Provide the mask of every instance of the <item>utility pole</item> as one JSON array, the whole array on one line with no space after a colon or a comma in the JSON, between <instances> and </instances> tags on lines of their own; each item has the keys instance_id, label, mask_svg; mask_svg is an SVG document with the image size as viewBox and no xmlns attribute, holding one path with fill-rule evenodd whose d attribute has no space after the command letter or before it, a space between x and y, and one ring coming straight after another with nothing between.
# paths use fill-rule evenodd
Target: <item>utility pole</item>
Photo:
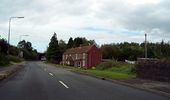
<instances>
[{"instance_id":1,"label":"utility pole","mask_svg":"<svg viewBox=\"0 0 170 100\"><path fill-rule=\"evenodd\" d=\"M145 32L145 58L147 58L147 34Z\"/></svg>"}]
</instances>

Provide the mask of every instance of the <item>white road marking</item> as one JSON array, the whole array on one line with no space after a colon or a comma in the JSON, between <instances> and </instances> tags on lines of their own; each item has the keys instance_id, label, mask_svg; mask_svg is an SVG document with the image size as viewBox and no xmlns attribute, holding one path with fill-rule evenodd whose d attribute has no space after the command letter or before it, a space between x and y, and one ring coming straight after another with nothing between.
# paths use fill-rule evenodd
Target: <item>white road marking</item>
<instances>
[{"instance_id":1,"label":"white road marking","mask_svg":"<svg viewBox=\"0 0 170 100\"><path fill-rule=\"evenodd\" d=\"M44 69L45 71L47 70L45 69Z\"/></svg>"},{"instance_id":2,"label":"white road marking","mask_svg":"<svg viewBox=\"0 0 170 100\"><path fill-rule=\"evenodd\" d=\"M60 81L59 81L65 88L69 88L64 82Z\"/></svg>"},{"instance_id":3,"label":"white road marking","mask_svg":"<svg viewBox=\"0 0 170 100\"><path fill-rule=\"evenodd\" d=\"M50 72L49 75L53 76L52 72L51 74Z\"/></svg>"}]
</instances>

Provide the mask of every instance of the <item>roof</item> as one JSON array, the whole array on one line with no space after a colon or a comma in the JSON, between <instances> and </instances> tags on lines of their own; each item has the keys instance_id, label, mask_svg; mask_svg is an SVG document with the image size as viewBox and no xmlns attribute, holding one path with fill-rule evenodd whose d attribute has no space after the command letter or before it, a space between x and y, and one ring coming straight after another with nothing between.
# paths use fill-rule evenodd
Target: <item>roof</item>
<instances>
[{"instance_id":1,"label":"roof","mask_svg":"<svg viewBox=\"0 0 170 100\"><path fill-rule=\"evenodd\" d=\"M86 53L95 45L85 45L87 46L82 46L74 48L67 49L64 53L65 54L69 54L82 53Z\"/></svg>"}]
</instances>

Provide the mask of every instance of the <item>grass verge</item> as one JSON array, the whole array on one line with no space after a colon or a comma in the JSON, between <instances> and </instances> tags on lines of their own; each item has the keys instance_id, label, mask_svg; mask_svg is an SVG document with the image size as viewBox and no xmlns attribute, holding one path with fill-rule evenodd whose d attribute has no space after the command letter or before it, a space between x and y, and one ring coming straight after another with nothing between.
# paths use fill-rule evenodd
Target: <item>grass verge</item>
<instances>
[{"instance_id":1,"label":"grass verge","mask_svg":"<svg viewBox=\"0 0 170 100\"><path fill-rule=\"evenodd\" d=\"M83 69L76 69L72 70L72 71L86 74L95 76L108 78L113 79L131 79L136 77L136 75L134 74L129 74L117 72L107 71L109 70L104 70L90 69L85 70Z\"/></svg>"},{"instance_id":2,"label":"grass verge","mask_svg":"<svg viewBox=\"0 0 170 100\"><path fill-rule=\"evenodd\" d=\"M74 72L78 72L79 73L93 76L102 77L113 79L129 79L136 78L136 73L132 72L132 70L134 67L135 66L130 66L130 65L126 63L116 62L116 64L115 63L114 61L114 66L106 67L108 68L103 68L104 67L103 63L101 63L102 65L102 68L99 67L101 66L101 65L99 65L93 69L87 69L81 68L70 66L66 66L55 64L53 64L49 62L44 62L44 63L52 65L56 67L65 68L69 69ZM118 64L120 66L115 65Z\"/></svg>"},{"instance_id":3,"label":"grass verge","mask_svg":"<svg viewBox=\"0 0 170 100\"><path fill-rule=\"evenodd\" d=\"M13 64L14 63L19 63L23 61L24 60L16 56L8 55L10 56L0 55L0 68L7 67Z\"/></svg>"},{"instance_id":4,"label":"grass verge","mask_svg":"<svg viewBox=\"0 0 170 100\"><path fill-rule=\"evenodd\" d=\"M2 55L0 55L0 68L8 66L10 64L9 60L6 56Z\"/></svg>"}]
</instances>

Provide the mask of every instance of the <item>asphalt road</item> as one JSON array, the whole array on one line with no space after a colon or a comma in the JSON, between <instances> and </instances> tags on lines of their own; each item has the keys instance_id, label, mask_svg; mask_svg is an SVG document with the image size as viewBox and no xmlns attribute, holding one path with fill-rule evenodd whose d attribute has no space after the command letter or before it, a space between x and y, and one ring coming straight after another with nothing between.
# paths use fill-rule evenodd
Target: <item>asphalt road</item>
<instances>
[{"instance_id":1,"label":"asphalt road","mask_svg":"<svg viewBox=\"0 0 170 100\"><path fill-rule=\"evenodd\" d=\"M77 74L61 68L54 68L56 67L46 65L40 62L27 62L26 67L24 68L19 72L15 75L1 82L0 83L0 100L170 100L169 98L156 94L149 92L140 90L125 86L117 84L115 84L111 82L99 79L88 76Z\"/></svg>"}]
</instances>

